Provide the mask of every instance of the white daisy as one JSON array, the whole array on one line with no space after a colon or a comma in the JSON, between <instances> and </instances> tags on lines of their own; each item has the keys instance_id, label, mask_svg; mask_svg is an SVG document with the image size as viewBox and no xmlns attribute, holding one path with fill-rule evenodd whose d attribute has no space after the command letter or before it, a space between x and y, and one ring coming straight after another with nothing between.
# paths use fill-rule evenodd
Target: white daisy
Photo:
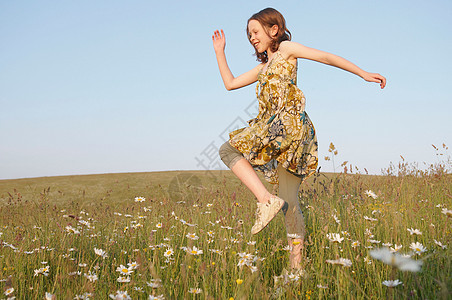
<instances>
[{"instance_id":1,"label":"white daisy","mask_svg":"<svg viewBox=\"0 0 452 300\"><path fill-rule=\"evenodd\" d=\"M403 283L397 279L395 280L387 280L382 282L382 284L388 287L394 287Z\"/></svg>"}]
</instances>

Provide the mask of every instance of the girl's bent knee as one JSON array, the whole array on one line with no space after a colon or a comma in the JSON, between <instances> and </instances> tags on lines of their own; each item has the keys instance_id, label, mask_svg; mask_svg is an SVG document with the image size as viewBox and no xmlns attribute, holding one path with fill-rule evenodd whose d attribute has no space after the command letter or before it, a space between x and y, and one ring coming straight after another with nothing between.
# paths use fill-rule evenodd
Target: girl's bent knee
<instances>
[{"instance_id":1,"label":"girl's bent knee","mask_svg":"<svg viewBox=\"0 0 452 300\"><path fill-rule=\"evenodd\" d=\"M219 152L219 154L221 159L227 167L231 169L231 168L236 162L242 158L243 158L243 154L235 148L228 143L230 142L226 142L220 147Z\"/></svg>"}]
</instances>

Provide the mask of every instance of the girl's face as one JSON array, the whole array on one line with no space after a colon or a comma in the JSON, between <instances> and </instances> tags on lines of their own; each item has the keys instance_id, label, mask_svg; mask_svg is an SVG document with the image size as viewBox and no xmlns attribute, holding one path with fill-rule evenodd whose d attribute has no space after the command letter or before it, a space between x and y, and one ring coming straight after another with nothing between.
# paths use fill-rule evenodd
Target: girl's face
<instances>
[{"instance_id":1,"label":"girl's face","mask_svg":"<svg viewBox=\"0 0 452 300\"><path fill-rule=\"evenodd\" d=\"M271 44L272 40L269 34L276 34L277 30L277 26L276 25L269 29L269 33L265 30L259 21L253 19L249 21L248 26L249 38L252 44L258 52L259 53L261 53L268 50ZM276 26L276 30L275 32L275 28Z\"/></svg>"}]
</instances>

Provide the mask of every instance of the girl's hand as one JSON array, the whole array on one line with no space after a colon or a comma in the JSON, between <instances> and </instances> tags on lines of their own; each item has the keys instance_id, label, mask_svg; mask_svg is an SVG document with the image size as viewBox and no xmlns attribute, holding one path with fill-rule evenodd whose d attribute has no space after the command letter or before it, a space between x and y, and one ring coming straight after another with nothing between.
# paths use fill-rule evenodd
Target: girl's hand
<instances>
[{"instance_id":1,"label":"girl's hand","mask_svg":"<svg viewBox=\"0 0 452 300\"><path fill-rule=\"evenodd\" d=\"M365 80L369 82L373 82L380 83L380 86L382 90L385 87L386 83L386 78L381 75L377 73L371 73L365 72L363 76L361 77Z\"/></svg>"},{"instance_id":2,"label":"girl's hand","mask_svg":"<svg viewBox=\"0 0 452 300\"><path fill-rule=\"evenodd\" d=\"M225 36L223 30L221 30L221 34L217 29L212 36L213 44L213 45L215 52L224 51L226 42L225 40Z\"/></svg>"}]
</instances>

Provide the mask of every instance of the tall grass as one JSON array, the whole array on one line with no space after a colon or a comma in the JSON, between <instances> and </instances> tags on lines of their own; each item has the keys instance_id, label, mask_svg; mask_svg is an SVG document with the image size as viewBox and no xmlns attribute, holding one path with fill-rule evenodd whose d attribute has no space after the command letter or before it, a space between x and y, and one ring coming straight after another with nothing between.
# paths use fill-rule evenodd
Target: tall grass
<instances>
[{"instance_id":1,"label":"tall grass","mask_svg":"<svg viewBox=\"0 0 452 300\"><path fill-rule=\"evenodd\" d=\"M103 299L125 290L132 299L150 299L150 295L167 299L328 299L335 298L358 299L447 299L451 292L450 211L452 207L452 180L450 158L423 169L403 161L386 169L383 176L363 175L343 163L344 172L332 174L317 173L301 186L300 197L308 233L303 264L305 275L299 278L295 276L274 280L287 269L288 261L283 215L279 214L269 226L256 236L249 234L254 220L255 198L229 171L164 172L57 177L0 181L0 265L0 277L5 291L13 291L5 298L14 296L18 299L42 299L46 295L60 299L88 298ZM403 245L399 252L411 255L414 260L423 260L422 271L415 273L403 272L370 257L369 251L384 245L388 246ZM130 276L121 275L117 268L128 263L137 263ZM416 256L409 247L412 242L419 242L428 250ZM327 233L338 233L345 239L340 243L328 241ZM349 267L326 262L341 258L350 259ZM255 258L246 265L239 266L240 258L246 254ZM403 283L395 287L387 287L381 282L397 279ZM105 250L108 256L103 258L94 252L94 248ZM204 252L198 255L189 253L195 246ZM118 276L129 277L130 282L117 282ZM423 233L410 235L409 228L417 229ZM97 280L89 281L88 274L97 274ZM144 202L135 202L136 197L146 198ZM48 266L48 272L37 271ZM377 195L371 198L369 190ZM192 293L199 287L199 294Z\"/></svg>"}]
</instances>

